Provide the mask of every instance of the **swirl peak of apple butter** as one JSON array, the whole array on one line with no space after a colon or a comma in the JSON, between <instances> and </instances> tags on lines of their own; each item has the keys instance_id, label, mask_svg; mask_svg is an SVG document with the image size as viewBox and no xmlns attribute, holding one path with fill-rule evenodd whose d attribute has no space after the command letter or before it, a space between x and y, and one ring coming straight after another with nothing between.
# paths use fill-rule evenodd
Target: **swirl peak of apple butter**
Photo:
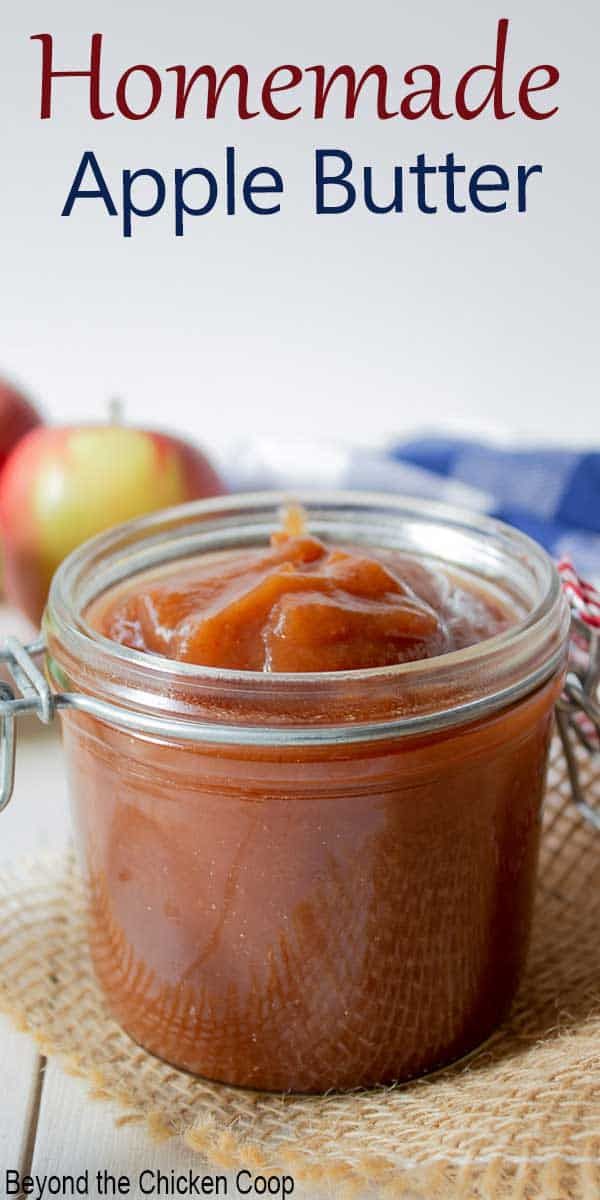
<instances>
[{"instance_id":1,"label":"swirl peak of apple butter","mask_svg":"<svg viewBox=\"0 0 600 1200\"><path fill-rule=\"evenodd\" d=\"M88 620L102 635L129 647L183 662L215 668L267 672L316 672L379 668L440 655L484 640L513 624L517 616L494 593L397 551L349 546L330 546L307 533L300 509L290 508L281 529L273 533L269 546L202 555L146 574L109 592L89 608Z\"/></svg>"}]
</instances>

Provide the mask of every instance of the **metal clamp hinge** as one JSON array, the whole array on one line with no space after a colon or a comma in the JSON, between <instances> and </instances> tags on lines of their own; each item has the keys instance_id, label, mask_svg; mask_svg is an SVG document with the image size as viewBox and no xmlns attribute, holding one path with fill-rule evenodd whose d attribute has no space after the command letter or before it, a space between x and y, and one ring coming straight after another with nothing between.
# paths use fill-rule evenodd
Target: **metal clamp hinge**
<instances>
[{"instance_id":1,"label":"metal clamp hinge","mask_svg":"<svg viewBox=\"0 0 600 1200\"><path fill-rule=\"evenodd\" d=\"M567 765L574 802L584 818L596 829L600 831L600 809L595 808L585 799L585 790L581 781L577 750L579 745L592 756L600 755L600 705L598 694L600 683L600 632L573 616L574 635L572 645L570 666L562 695L557 705L557 724Z\"/></svg>"},{"instance_id":2,"label":"metal clamp hinge","mask_svg":"<svg viewBox=\"0 0 600 1200\"><path fill-rule=\"evenodd\" d=\"M52 691L42 672L36 664L35 659L46 652L43 638L25 647L15 638L10 636L0 649L0 663L6 666L14 685L0 682L0 813L6 808L11 798L14 785L16 743L15 725L18 715L33 712L45 725L52 721L56 709Z\"/></svg>"}]
</instances>

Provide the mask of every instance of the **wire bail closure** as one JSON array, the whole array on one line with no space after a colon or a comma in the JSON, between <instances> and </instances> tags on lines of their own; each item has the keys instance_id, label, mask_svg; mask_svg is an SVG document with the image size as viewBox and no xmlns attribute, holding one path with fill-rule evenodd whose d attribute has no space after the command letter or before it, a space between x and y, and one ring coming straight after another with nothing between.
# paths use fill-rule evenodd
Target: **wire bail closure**
<instances>
[{"instance_id":1,"label":"wire bail closure","mask_svg":"<svg viewBox=\"0 0 600 1200\"><path fill-rule=\"evenodd\" d=\"M42 637L27 646L11 636L0 650L0 663L6 664L15 687L0 682L0 813L8 806L14 789L16 746L16 719L23 714L34 713L43 724L50 724L59 708L73 708L132 730L136 723L135 716L111 705L73 694L54 695L50 686L35 660L45 654L46 646ZM557 724L566 759L574 802L584 819L600 832L600 812L587 802L580 777L577 750L579 745L592 755L600 754L600 704L597 696L600 683L600 630L592 626L573 613L574 635L571 648L571 661L563 693L556 707ZM170 730L171 734L189 740L197 740L207 732L205 727L186 731L175 724ZM167 723L163 720L146 718L139 721L149 733L160 733Z\"/></svg>"},{"instance_id":2,"label":"wire bail closure","mask_svg":"<svg viewBox=\"0 0 600 1200\"><path fill-rule=\"evenodd\" d=\"M584 818L600 832L600 810L594 808L587 802L581 781L577 751L578 745L592 755L600 755L600 704L599 700L600 676L600 629L584 621L574 612L572 618L574 635L571 642L571 659L563 693L556 706L557 725L567 765L574 802Z\"/></svg>"},{"instance_id":3,"label":"wire bail closure","mask_svg":"<svg viewBox=\"0 0 600 1200\"><path fill-rule=\"evenodd\" d=\"M55 715L55 702L50 686L42 672L36 664L35 659L46 652L43 637L26 646L13 637L9 637L0 650L0 662L5 664L15 686L0 682L0 813L6 808L12 796L14 785L16 746L16 718L24 713L35 713L41 722L48 725Z\"/></svg>"}]
</instances>

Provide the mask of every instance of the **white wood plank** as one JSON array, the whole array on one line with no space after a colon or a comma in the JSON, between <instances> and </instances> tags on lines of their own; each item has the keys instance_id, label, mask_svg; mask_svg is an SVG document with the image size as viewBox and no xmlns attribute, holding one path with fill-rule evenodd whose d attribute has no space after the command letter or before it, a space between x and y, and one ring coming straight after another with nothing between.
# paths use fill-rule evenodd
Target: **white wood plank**
<instances>
[{"instance_id":1,"label":"white wood plank","mask_svg":"<svg viewBox=\"0 0 600 1200\"><path fill-rule=\"evenodd\" d=\"M33 716L17 721L17 753L15 791L10 805L0 817L0 861L19 855L28 855L40 850L60 847L67 840L69 827L64 767L57 722L52 728L45 727ZM0 602L0 643L10 632L26 641L35 633L19 614Z\"/></svg>"},{"instance_id":2,"label":"white wood plank","mask_svg":"<svg viewBox=\"0 0 600 1200\"><path fill-rule=\"evenodd\" d=\"M35 1124L40 1066L41 1062L34 1043L26 1035L15 1032L6 1018L0 1016L0 1168L5 1169L23 1169L27 1164L30 1131Z\"/></svg>"},{"instance_id":3,"label":"white wood plank","mask_svg":"<svg viewBox=\"0 0 600 1200\"><path fill-rule=\"evenodd\" d=\"M33 719L20 722L15 794L11 805L0 818L0 862L65 842L67 828L64 777L61 752L57 736ZM42 1061L34 1042L25 1035L16 1032L7 1018L0 1017L0 1168L24 1170L33 1151ZM18 615L0 604L0 642L9 632L26 640L33 633Z\"/></svg>"},{"instance_id":4,"label":"white wood plank","mask_svg":"<svg viewBox=\"0 0 600 1200\"><path fill-rule=\"evenodd\" d=\"M196 1173L212 1175L225 1174L228 1182L227 1197L241 1197L235 1183L235 1172L224 1173L220 1169L203 1167L199 1158L174 1139L157 1145L149 1137L142 1126L132 1125L116 1128L115 1123L116 1110L110 1104L86 1099L84 1082L68 1077L50 1062L45 1075L32 1171L40 1175L52 1173L82 1173L89 1170L91 1196L97 1195L91 1185L97 1171L108 1169L114 1174L126 1175L133 1181L129 1200L143 1200L143 1194L138 1185L139 1177L144 1170L184 1173L191 1169ZM297 1182L293 1193L294 1200L337 1200L336 1190L316 1190L313 1184L304 1186ZM368 1189L364 1194L364 1200L375 1195Z\"/></svg>"},{"instance_id":5,"label":"white wood plank","mask_svg":"<svg viewBox=\"0 0 600 1200\"><path fill-rule=\"evenodd\" d=\"M15 789L10 805L0 816L0 862L15 857L32 855L38 851L57 849L66 844L69 836L69 820L63 755L58 728L43 727L35 717L18 723Z\"/></svg>"}]
</instances>

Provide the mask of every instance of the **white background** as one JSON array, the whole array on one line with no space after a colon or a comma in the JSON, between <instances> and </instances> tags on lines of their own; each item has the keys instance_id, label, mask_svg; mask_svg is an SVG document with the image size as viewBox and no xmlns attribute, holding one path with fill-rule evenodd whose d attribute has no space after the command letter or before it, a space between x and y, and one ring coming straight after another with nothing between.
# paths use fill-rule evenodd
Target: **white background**
<instances>
[{"instance_id":1,"label":"white background","mask_svg":"<svg viewBox=\"0 0 600 1200\"><path fill-rule=\"evenodd\" d=\"M212 3L23 0L2 6L0 50L0 272L0 368L22 381L55 420L90 418L103 413L108 395L123 395L131 420L188 429L211 444L252 431L346 437L366 442L427 425L588 444L600 437L596 390L598 198L596 52L599 23L595 1L525 0L508 13L488 1L416 4L374 0L367 6L346 0L307 0L295 6L265 0ZM559 115L546 122L511 120L377 122L370 103L359 105L360 119L348 123L334 113L323 121L239 121L228 102L211 123L199 114L175 123L169 83L160 110L145 122L89 120L86 81L57 81L54 120L38 120L41 48L29 35L53 32L57 69L86 66L91 32L104 32L103 101L113 108L115 82L126 67L144 61L158 66L246 63L258 84L277 63L385 64L398 85L409 66L430 61L444 68L446 101L466 67L493 59L497 19L511 15L507 78L509 98L529 66L552 61L560 67ZM529 214L423 216L411 205L403 215L373 216L359 206L344 216L314 216L313 153L318 145L346 147L359 165L372 163L383 199L391 189L393 164L410 164L422 150L436 163L451 149L473 169L485 162L544 164L544 177L532 179ZM94 149L117 198L122 169L209 166L222 177L225 145L237 146L243 167L274 164L287 181L281 214L271 217L217 213L190 222L185 238L175 241L172 210L139 224L128 243L97 201L79 204L70 220L59 216L83 150ZM298 93L309 104L309 84Z\"/></svg>"}]
</instances>

